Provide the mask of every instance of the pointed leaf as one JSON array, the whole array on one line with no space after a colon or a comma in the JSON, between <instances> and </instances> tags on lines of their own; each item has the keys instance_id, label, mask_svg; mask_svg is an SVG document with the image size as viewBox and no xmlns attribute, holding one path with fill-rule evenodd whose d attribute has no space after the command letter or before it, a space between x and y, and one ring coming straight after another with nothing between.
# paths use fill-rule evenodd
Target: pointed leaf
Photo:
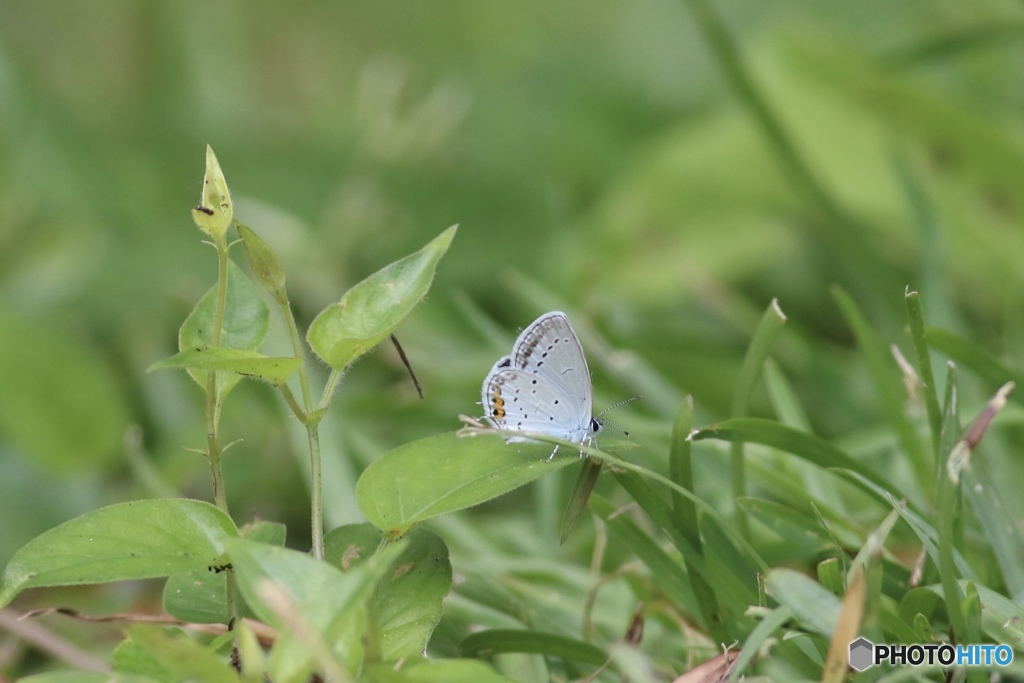
<instances>
[{"instance_id":1,"label":"pointed leaf","mask_svg":"<svg viewBox=\"0 0 1024 683\"><path fill-rule=\"evenodd\" d=\"M272 250L255 232L245 225L237 224L236 228L242 240L250 268L260 285L282 305L287 304L287 295L285 285L285 274Z\"/></svg>"},{"instance_id":2,"label":"pointed leaf","mask_svg":"<svg viewBox=\"0 0 1024 683\"><path fill-rule=\"evenodd\" d=\"M366 469L357 481L356 494L360 508L370 522L390 535L399 536L417 522L485 502L578 460L577 453L572 453L546 461L554 448L549 444L531 443L505 443L501 435L491 434L462 439L451 432L403 445L385 454Z\"/></svg>"},{"instance_id":3,"label":"pointed leaf","mask_svg":"<svg viewBox=\"0 0 1024 683\"><path fill-rule=\"evenodd\" d=\"M18 592L31 587L103 583L123 580L159 577L207 566L224 552L224 543L238 533L230 518L214 506L201 501L181 499L160 499L118 504L96 510L71 520L40 535L16 553L7 566L0 584L0 606L6 605Z\"/></svg>"},{"instance_id":4,"label":"pointed leaf","mask_svg":"<svg viewBox=\"0 0 1024 683\"><path fill-rule=\"evenodd\" d=\"M206 151L206 168L200 204L192 210L193 217L198 227L218 243L224 243L226 233L233 217L233 208L230 196L222 170L212 148L208 145Z\"/></svg>"},{"instance_id":5,"label":"pointed leaf","mask_svg":"<svg viewBox=\"0 0 1024 683\"><path fill-rule=\"evenodd\" d=\"M769 446L794 455L823 468L834 468L847 469L857 473L878 486L889 491L900 491L876 472L855 460L845 452L818 436L797 430L774 421L758 418L735 418L701 429L691 437L693 441L714 438L726 441L744 441Z\"/></svg>"},{"instance_id":6,"label":"pointed leaf","mask_svg":"<svg viewBox=\"0 0 1024 683\"><path fill-rule=\"evenodd\" d=\"M391 334L426 294L432 281L437 263L447 250L455 234L456 226L452 226L417 252L385 267L356 285L345 294L339 302L324 309L313 322L307 334L308 343L321 359L336 370L342 371L352 362Z\"/></svg>"},{"instance_id":7,"label":"pointed leaf","mask_svg":"<svg viewBox=\"0 0 1024 683\"><path fill-rule=\"evenodd\" d=\"M286 381L302 364L302 358L284 357L268 357L256 351L222 348L194 348L184 350L173 356L153 364L147 371L173 368L186 369L204 375L209 370L233 372L244 377L249 377L277 385Z\"/></svg>"},{"instance_id":8,"label":"pointed leaf","mask_svg":"<svg viewBox=\"0 0 1024 683\"><path fill-rule=\"evenodd\" d=\"M459 650L465 656L489 655L514 652L523 653L533 653L601 666L607 661L608 657L604 650L588 643L556 634L529 630L499 629L491 629L470 634L460 643Z\"/></svg>"}]
</instances>

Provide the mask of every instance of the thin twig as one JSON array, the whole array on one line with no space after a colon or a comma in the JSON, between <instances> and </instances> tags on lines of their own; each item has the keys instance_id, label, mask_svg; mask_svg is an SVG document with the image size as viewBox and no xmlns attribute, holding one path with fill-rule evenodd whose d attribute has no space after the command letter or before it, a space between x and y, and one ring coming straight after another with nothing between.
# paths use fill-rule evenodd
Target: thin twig
<instances>
[{"instance_id":1,"label":"thin twig","mask_svg":"<svg viewBox=\"0 0 1024 683\"><path fill-rule=\"evenodd\" d=\"M12 609L0 610L0 628L7 631L16 637L28 643L52 657L80 670L107 673L111 668L102 660L79 648L39 623L20 619Z\"/></svg>"}]
</instances>

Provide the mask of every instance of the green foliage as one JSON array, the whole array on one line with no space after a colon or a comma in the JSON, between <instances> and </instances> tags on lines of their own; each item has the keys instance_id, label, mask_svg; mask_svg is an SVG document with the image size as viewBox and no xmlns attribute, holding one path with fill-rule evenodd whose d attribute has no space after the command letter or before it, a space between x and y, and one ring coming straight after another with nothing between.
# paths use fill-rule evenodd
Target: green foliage
<instances>
[{"instance_id":1,"label":"green foliage","mask_svg":"<svg viewBox=\"0 0 1024 683\"><path fill-rule=\"evenodd\" d=\"M326 680L349 681L669 681L700 664L729 680L983 680L1024 675L1021 428L1024 374L1024 215L1019 6L983 0L964 13L930 3L762 3L738 19L717 3L444 4L422 11L359 3L237 14L228 5L204 12L176 1L151 6L0 6L3 55L0 178L0 550L4 614L71 602L81 621L42 615L30 623L87 651L5 646L0 678L35 681ZM631 450L606 433L589 445L520 443L493 434L455 435L458 414L476 415L480 379L526 320L550 308L568 310L589 358L597 407L643 396L612 415L630 432ZM1019 661L1004 671L878 669L850 675L842 656L851 633L887 643L1011 643ZM188 224L190 171L210 138L226 168L208 146L201 198ZM190 626L131 625L157 606L164 577L162 610ZM410 363L425 392L419 401L399 360ZM33 644L31 630L11 619L7 630ZM53 671L109 663L113 673ZM87 620L116 612L114 626Z\"/></svg>"},{"instance_id":2,"label":"green foliage","mask_svg":"<svg viewBox=\"0 0 1024 683\"><path fill-rule=\"evenodd\" d=\"M577 459L575 453L545 460L554 448L550 445L533 443L507 443L498 435L486 435L465 439L450 433L427 438L407 444L385 454L364 471L357 485L356 494L361 509L371 523L391 536L400 536L414 524L437 516L480 504L572 463Z\"/></svg>"},{"instance_id":3,"label":"green foliage","mask_svg":"<svg viewBox=\"0 0 1024 683\"><path fill-rule=\"evenodd\" d=\"M325 362L336 370L341 371L390 335L427 293L438 262L448 249L455 235L456 226L452 226L419 251L380 270L348 290L339 302L321 312L310 326L307 339L312 350Z\"/></svg>"},{"instance_id":4,"label":"green foliage","mask_svg":"<svg viewBox=\"0 0 1024 683\"><path fill-rule=\"evenodd\" d=\"M208 503L190 500L142 500L102 508L69 521L41 535L17 552L7 565L0 583L0 605L7 605L16 594L30 587L76 585L167 576L214 563L224 551L226 540L238 534L230 518Z\"/></svg>"}]
</instances>

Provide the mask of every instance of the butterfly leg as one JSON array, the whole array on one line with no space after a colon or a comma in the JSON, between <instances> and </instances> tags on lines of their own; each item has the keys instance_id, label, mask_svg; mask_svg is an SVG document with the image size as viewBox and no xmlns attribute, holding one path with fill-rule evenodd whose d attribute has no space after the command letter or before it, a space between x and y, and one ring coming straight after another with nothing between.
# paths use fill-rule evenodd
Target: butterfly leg
<instances>
[{"instance_id":1,"label":"butterfly leg","mask_svg":"<svg viewBox=\"0 0 1024 683\"><path fill-rule=\"evenodd\" d=\"M550 462L558 451L559 447L557 444L554 449L547 459L546 462Z\"/></svg>"}]
</instances>

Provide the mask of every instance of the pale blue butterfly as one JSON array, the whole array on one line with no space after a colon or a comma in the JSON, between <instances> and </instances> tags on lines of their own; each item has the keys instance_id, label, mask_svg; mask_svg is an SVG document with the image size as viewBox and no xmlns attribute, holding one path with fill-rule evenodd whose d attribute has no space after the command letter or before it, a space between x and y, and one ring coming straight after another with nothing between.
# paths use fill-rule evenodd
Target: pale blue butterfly
<instances>
[{"instance_id":1,"label":"pale blue butterfly","mask_svg":"<svg viewBox=\"0 0 1024 683\"><path fill-rule=\"evenodd\" d=\"M591 378L582 347L565 314L558 310L541 316L522 331L515 343L511 355L499 358L485 379L482 388L482 404L486 411L486 417L493 426L501 430L532 432L554 436L575 443L589 442L603 428L603 422L592 415L593 397ZM507 441L529 441L527 437L509 436Z\"/></svg>"}]
</instances>

